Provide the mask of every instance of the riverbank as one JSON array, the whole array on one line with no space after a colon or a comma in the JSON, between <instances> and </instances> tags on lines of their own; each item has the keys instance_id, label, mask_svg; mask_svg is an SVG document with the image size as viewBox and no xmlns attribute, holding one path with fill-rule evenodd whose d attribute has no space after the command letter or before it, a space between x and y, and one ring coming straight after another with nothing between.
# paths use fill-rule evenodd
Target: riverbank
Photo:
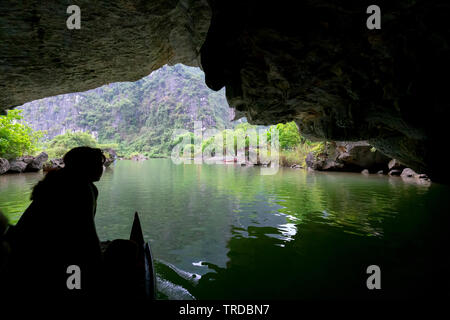
<instances>
[{"instance_id":1,"label":"riverbank","mask_svg":"<svg viewBox=\"0 0 450 320\"><path fill-rule=\"evenodd\" d=\"M393 176L398 176L420 184L432 183L427 175L415 172L395 159L391 159L380 153L365 142L325 142L311 146L303 145L291 150L281 150L278 159L278 166L312 171L347 172L359 172L366 175L373 174ZM45 151L36 156L24 156L9 160L0 158L0 174L11 173L36 172L41 170L48 171L56 170L65 166L62 158L49 159ZM261 161L258 156L256 162L249 161L248 157L238 157L232 156L222 157L217 156L206 159L201 158L203 162L221 164L237 164L241 166L262 166L266 167L271 165L270 161ZM128 157L119 156L112 148L103 149L106 158L105 167L109 166L117 160L124 160L143 161L151 159L169 158L163 155L151 157L141 154L134 154ZM194 161L193 157L187 161Z\"/></svg>"},{"instance_id":2,"label":"riverbank","mask_svg":"<svg viewBox=\"0 0 450 320\"><path fill-rule=\"evenodd\" d=\"M332 295L335 285L334 275L339 273L339 286L356 296L359 282L347 284L347 281L360 281L358 275L367 269L366 261L373 261L383 266L383 272L403 277L417 275L428 281L427 269L429 264L423 240L429 239L430 229L426 223L437 222L437 227L431 230L437 235L436 244L446 236L449 187L437 183L429 187L406 183L399 177L372 174L364 175L356 173L307 171L302 169L281 168L278 174L271 176L261 176L258 167L243 167L237 164L223 165L176 165L169 159L151 159L139 162L127 160L115 162L113 170L105 170L101 180L95 183L99 191L96 219L96 228L101 241L128 237L134 211L139 211L145 240L150 240L157 267L159 286L168 300L192 296L198 299L219 298L236 296L236 287L245 288L238 293L240 298L273 298L278 289L283 289L283 298L305 298L324 293ZM32 186L42 178L42 172L0 176L0 206L10 221L16 221L30 203L29 196ZM394 294L421 294L402 283L389 282L389 286L399 289ZM262 285L258 282L269 269L276 275ZM324 290L314 291L316 280ZM336 272L330 275L330 264ZM293 257L307 257L307 259L293 259ZM394 276L385 281L396 281Z\"/></svg>"},{"instance_id":3,"label":"riverbank","mask_svg":"<svg viewBox=\"0 0 450 320\"><path fill-rule=\"evenodd\" d=\"M23 156L15 158L8 160L9 159L0 158L0 174L9 173L35 172L37 172L44 168L43 167L44 163L48 160L48 153L42 152L35 157L28 155Z\"/></svg>"}]
</instances>

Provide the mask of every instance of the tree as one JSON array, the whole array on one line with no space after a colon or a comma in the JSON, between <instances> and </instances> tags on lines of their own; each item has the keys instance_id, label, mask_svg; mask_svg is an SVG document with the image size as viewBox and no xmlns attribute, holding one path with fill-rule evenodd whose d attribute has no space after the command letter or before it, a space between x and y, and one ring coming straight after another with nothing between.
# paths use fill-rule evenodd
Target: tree
<instances>
[{"instance_id":1,"label":"tree","mask_svg":"<svg viewBox=\"0 0 450 320\"><path fill-rule=\"evenodd\" d=\"M6 115L0 116L0 157L8 158L12 158L35 152L38 144L39 140L43 135L43 131L35 131L26 123L22 121L23 117L21 115L22 110L9 110Z\"/></svg>"},{"instance_id":2,"label":"tree","mask_svg":"<svg viewBox=\"0 0 450 320\"><path fill-rule=\"evenodd\" d=\"M48 143L48 147L47 152L50 158L56 158L61 157L68 151L73 148L81 146L97 147L97 141L89 133L85 132L73 132L69 131L61 135L55 137Z\"/></svg>"},{"instance_id":3,"label":"tree","mask_svg":"<svg viewBox=\"0 0 450 320\"><path fill-rule=\"evenodd\" d=\"M276 128L279 132L279 139L280 147L282 150L291 149L295 148L297 146L302 142L300 134L297 126L295 122L291 122L284 124L280 123L276 125Z\"/></svg>"}]
</instances>

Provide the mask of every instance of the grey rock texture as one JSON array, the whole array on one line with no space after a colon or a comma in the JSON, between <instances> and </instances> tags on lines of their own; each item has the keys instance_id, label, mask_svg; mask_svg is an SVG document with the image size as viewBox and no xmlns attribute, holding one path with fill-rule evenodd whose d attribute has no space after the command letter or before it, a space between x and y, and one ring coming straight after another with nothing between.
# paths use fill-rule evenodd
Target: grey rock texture
<instances>
[{"instance_id":1,"label":"grey rock texture","mask_svg":"<svg viewBox=\"0 0 450 320\"><path fill-rule=\"evenodd\" d=\"M30 172L36 172L42 169L43 168L43 164L48 160L48 154L44 152L42 152L37 156L30 162L28 164L25 170L25 171Z\"/></svg>"},{"instance_id":2,"label":"grey rock texture","mask_svg":"<svg viewBox=\"0 0 450 320\"><path fill-rule=\"evenodd\" d=\"M34 157L29 155L22 156L14 159L9 160L8 168L7 172L13 173L30 172L36 172L42 169L44 164L48 159L47 153L41 152L38 156ZM6 160L4 159L0 159L0 174L2 173L2 160ZM4 162L3 167L6 168L7 166Z\"/></svg>"},{"instance_id":3,"label":"grey rock texture","mask_svg":"<svg viewBox=\"0 0 450 320\"><path fill-rule=\"evenodd\" d=\"M413 178L419 175L411 169L410 168L406 168L402 171L401 176L402 177L406 177L411 178L411 177Z\"/></svg>"},{"instance_id":4,"label":"grey rock texture","mask_svg":"<svg viewBox=\"0 0 450 320\"><path fill-rule=\"evenodd\" d=\"M63 168L65 165L63 159L59 158L55 158L57 159L52 159L49 161L43 164L43 171L51 171Z\"/></svg>"},{"instance_id":5,"label":"grey rock texture","mask_svg":"<svg viewBox=\"0 0 450 320\"><path fill-rule=\"evenodd\" d=\"M70 16L65 12L70 3L58 1L44 1L32 0L25 3L20 1L0 1L0 62L0 107L5 108L19 105L32 100L64 93L84 91L95 88L107 83L122 81L136 81L166 64L182 63L193 66L198 66L200 48L204 41L210 24L211 12L206 0L195 0L171 1L163 0L141 1L92 1L82 0L75 3L81 8L81 30L69 30L66 26L66 19Z\"/></svg>"},{"instance_id":6,"label":"grey rock texture","mask_svg":"<svg viewBox=\"0 0 450 320\"><path fill-rule=\"evenodd\" d=\"M367 142L363 141L361 142L335 142L336 148L336 159L342 162L348 166L354 165L355 166L365 168L370 168L371 170L380 169L385 169L388 162L389 158L377 150L373 150L371 146Z\"/></svg>"},{"instance_id":7,"label":"grey rock texture","mask_svg":"<svg viewBox=\"0 0 450 320\"><path fill-rule=\"evenodd\" d=\"M180 62L196 66L200 57L208 86L217 91L225 86L229 104L255 124L270 124L294 120L307 138L337 141L367 141L380 151L419 172L426 172L434 179L449 180L450 173L440 171L442 147L446 142L445 128L449 114L446 79L450 72L448 25L450 4L445 0L426 1L393 0L376 3L382 8L382 30L368 30L365 25L369 2L317 0L281 1L195 0L178 1L154 0L144 2L124 1L77 1L82 10L82 29L73 31L65 29L66 5L34 0L25 2L1 2L0 33L0 105L5 109L31 100L63 93L87 90L109 82L136 80L167 63Z\"/></svg>"},{"instance_id":8,"label":"grey rock texture","mask_svg":"<svg viewBox=\"0 0 450 320\"><path fill-rule=\"evenodd\" d=\"M17 158L19 159L14 159L9 161L10 167L8 172L13 173L20 173L24 172L28 164L29 163L27 163L21 159Z\"/></svg>"},{"instance_id":9,"label":"grey rock texture","mask_svg":"<svg viewBox=\"0 0 450 320\"><path fill-rule=\"evenodd\" d=\"M424 185L428 185L432 182L426 174L419 174L417 173L413 170L409 168L405 168L401 173L400 177L401 177L403 181L407 182L411 182Z\"/></svg>"},{"instance_id":10,"label":"grey rock texture","mask_svg":"<svg viewBox=\"0 0 450 320\"><path fill-rule=\"evenodd\" d=\"M315 155L310 152L305 159L307 166L315 170L328 171L349 171L360 172L363 170L374 172L381 170L387 170L387 166L389 159L378 151L373 151L371 146L366 141L356 142L332 142L328 143L325 152L320 153Z\"/></svg>"},{"instance_id":11,"label":"grey rock texture","mask_svg":"<svg viewBox=\"0 0 450 320\"><path fill-rule=\"evenodd\" d=\"M0 158L0 174L4 174L5 173L10 169L10 165L8 160L3 158Z\"/></svg>"},{"instance_id":12,"label":"grey rock texture","mask_svg":"<svg viewBox=\"0 0 450 320\"><path fill-rule=\"evenodd\" d=\"M15 159L15 160L24 162L25 163L28 165L29 164L34 160L34 157L30 155L23 155L25 156L21 156Z\"/></svg>"},{"instance_id":13,"label":"grey rock texture","mask_svg":"<svg viewBox=\"0 0 450 320\"><path fill-rule=\"evenodd\" d=\"M225 86L229 103L253 123L264 124L295 120L303 135L315 140L344 141L367 141L381 152L406 164L419 172L426 172L439 178L450 178L448 173L440 172L440 147L445 141L443 130L449 117L445 80L450 71L448 27L445 22L450 13L450 3L443 1L384 1L377 3L382 9L382 30L368 30L365 25L367 1L280 1L276 3L265 1L231 1L211 1L213 16L207 38L201 52L202 66L205 71L207 84L215 90Z\"/></svg>"}]
</instances>

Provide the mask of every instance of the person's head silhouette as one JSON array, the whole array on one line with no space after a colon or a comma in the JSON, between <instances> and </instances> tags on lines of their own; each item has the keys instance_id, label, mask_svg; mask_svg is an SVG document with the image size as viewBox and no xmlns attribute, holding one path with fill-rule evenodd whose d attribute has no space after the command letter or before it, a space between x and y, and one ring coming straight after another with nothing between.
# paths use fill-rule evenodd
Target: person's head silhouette
<instances>
[{"instance_id":1,"label":"person's head silhouette","mask_svg":"<svg viewBox=\"0 0 450 320\"><path fill-rule=\"evenodd\" d=\"M63 159L65 166L65 171L75 174L82 179L86 179L92 182L99 181L102 175L103 171L103 165L106 159L104 155L100 149L83 146L84 147L77 147L72 149L65 154Z\"/></svg>"}]
</instances>

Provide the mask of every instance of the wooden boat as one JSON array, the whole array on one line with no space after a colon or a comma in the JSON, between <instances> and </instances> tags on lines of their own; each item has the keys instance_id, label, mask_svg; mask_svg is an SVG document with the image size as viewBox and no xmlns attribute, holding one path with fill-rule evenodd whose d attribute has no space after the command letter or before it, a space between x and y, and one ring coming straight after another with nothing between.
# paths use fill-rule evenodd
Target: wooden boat
<instances>
[{"instance_id":1,"label":"wooden boat","mask_svg":"<svg viewBox=\"0 0 450 320\"><path fill-rule=\"evenodd\" d=\"M155 300L156 298L156 275L154 270L154 266L153 259L149 243L144 241L142 230L138 213L136 211L130 235L130 240L134 241L138 246L138 264L137 266L141 285L139 286L140 294L148 299Z\"/></svg>"}]
</instances>

